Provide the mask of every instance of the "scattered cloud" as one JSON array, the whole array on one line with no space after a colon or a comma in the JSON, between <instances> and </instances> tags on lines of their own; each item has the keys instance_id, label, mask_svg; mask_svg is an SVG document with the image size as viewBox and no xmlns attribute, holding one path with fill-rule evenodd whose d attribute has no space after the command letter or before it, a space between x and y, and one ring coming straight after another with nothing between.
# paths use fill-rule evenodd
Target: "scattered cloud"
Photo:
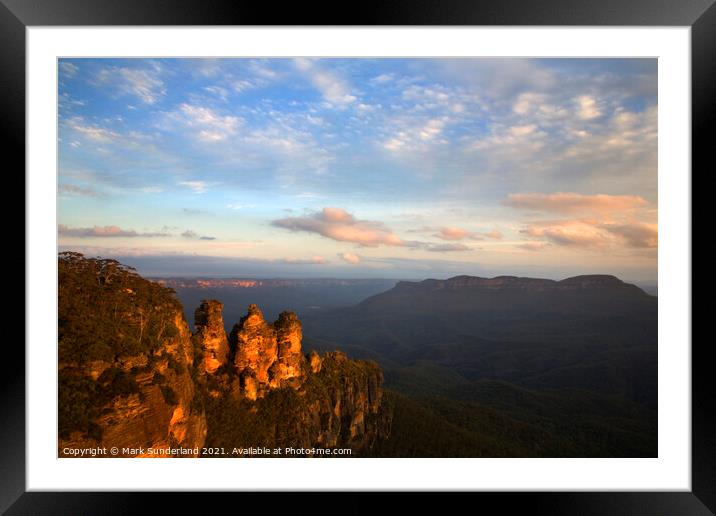
<instances>
[{"instance_id":1,"label":"scattered cloud","mask_svg":"<svg viewBox=\"0 0 716 516\"><path fill-rule=\"evenodd\" d=\"M395 80L395 75L388 73L383 73L372 78L368 81L372 85L378 85L387 83L391 82Z\"/></svg>"},{"instance_id":2,"label":"scattered cloud","mask_svg":"<svg viewBox=\"0 0 716 516\"><path fill-rule=\"evenodd\" d=\"M86 123L82 117L71 117L67 122L68 127L90 140L102 143L107 143L118 138L119 134L106 128L93 124Z\"/></svg>"},{"instance_id":3,"label":"scattered cloud","mask_svg":"<svg viewBox=\"0 0 716 516\"><path fill-rule=\"evenodd\" d=\"M228 99L229 91L224 88L220 86L212 85L214 86L208 86L204 87L204 90L217 97L222 101L226 101Z\"/></svg>"},{"instance_id":4,"label":"scattered cloud","mask_svg":"<svg viewBox=\"0 0 716 516\"><path fill-rule=\"evenodd\" d=\"M448 244L431 244L426 246L426 250L432 252L451 252L468 251L472 249L464 244L456 243L450 243Z\"/></svg>"},{"instance_id":5,"label":"scattered cloud","mask_svg":"<svg viewBox=\"0 0 716 516\"><path fill-rule=\"evenodd\" d=\"M179 105L179 111L177 114L187 126L197 131L197 136L201 141L210 142L222 141L235 134L243 121L240 117L229 115L222 115L210 108L186 103Z\"/></svg>"},{"instance_id":6,"label":"scattered cloud","mask_svg":"<svg viewBox=\"0 0 716 516\"><path fill-rule=\"evenodd\" d=\"M322 265L328 263L326 259L321 256L317 255L307 259L290 257L281 260L283 263L297 265Z\"/></svg>"},{"instance_id":7,"label":"scattered cloud","mask_svg":"<svg viewBox=\"0 0 716 516\"><path fill-rule=\"evenodd\" d=\"M359 255L348 252L343 252L345 253L339 253L338 255L340 259L350 264L359 264L362 260L362 259Z\"/></svg>"},{"instance_id":8,"label":"scattered cloud","mask_svg":"<svg viewBox=\"0 0 716 516\"><path fill-rule=\"evenodd\" d=\"M209 211L200 209L188 208L185 207L181 210L183 214L188 215L209 215L213 214Z\"/></svg>"},{"instance_id":9,"label":"scattered cloud","mask_svg":"<svg viewBox=\"0 0 716 516\"><path fill-rule=\"evenodd\" d=\"M480 234L475 232L471 232L461 228L455 227L441 227L434 236L440 239L448 241L457 241L465 239L478 240L483 240L483 236Z\"/></svg>"},{"instance_id":10,"label":"scattered cloud","mask_svg":"<svg viewBox=\"0 0 716 516\"><path fill-rule=\"evenodd\" d=\"M549 246L549 242L539 241L528 241L517 245L518 248L534 252L539 251Z\"/></svg>"},{"instance_id":11,"label":"scattered cloud","mask_svg":"<svg viewBox=\"0 0 716 516\"><path fill-rule=\"evenodd\" d=\"M72 77L77 76L76 75L79 70L78 66L68 61L61 61L59 65L59 69L63 76L68 77Z\"/></svg>"},{"instance_id":12,"label":"scattered cloud","mask_svg":"<svg viewBox=\"0 0 716 516\"><path fill-rule=\"evenodd\" d=\"M236 81L232 84L234 91L239 94L257 87L256 83L252 81L244 79Z\"/></svg>"},{"instance_id":13,"label":"scattered cloud","mask_svg":"<svg viewBox=\"0 0 716 516\"><path fill-rule=\"evenodd\" d=\"M603 213L622 212L645 207L648 203L643 197L632 195L586 195L575 193L556 192L552 194L530 193L509 194L503 202L504 205L515 208L540 212L549 212L565 214L586 213Z\"/></svg>"},{"instance_id":14,"label":"scattered cloud","mask_svg":"<svg viewBox=\"0 0 716 516\"><path fill-rule=\"evenodd\" d=\"M101 69L95 78L95 83L100 86L114 88L119 95L130 95L136 97L146 104L153 104L166 94L165 84L161 78L163 69L157 62L151 61L143 68L113 66ZM146 64L147 61L140 61Z\"/></svg>"},{"instance_id":15,"label":"scattered cloud","mask_svg":"<svg viewBox=\"0 0 716 516\"><path fill-rule=\"evenodd\" d=\"M314 233L338 241L350 242L367 247L376 247L381 245L392 246L414 246L414 243L405 241L386 228L383 223L375 221L359 220L342 208L327 207L308 217L290 217L272 221L272 225L292 231L300 231Z\"/></svg>"},{"instance_id":16,"label":"scattered cloud","mask_svg":"<svg viewBox=\"0 0 716 516\"><path fill-rule=\"evenodd\" d=\"M607 231L622 238L628 247L641 248L656 248L658 245L658 226L655 224L633 222L625 224L603 224L601 227Z\"/></svg>"},{"instance_id":17,"label":"scattered cloud","mask_svg":"<svg viewBox=\"0 0 716 516\"><path fill-rule=\"evenodd\" d=\"M216 238L215 237L207 236L201 236L194 231L192 230L187 230L182 233L181 232L181 236L188 239L203 240L209 241L216 240Z\"/></svg>"},{"instance_id":18,"label":"scattered cloud","mask_svg":"<svg viewBox=\"0 0 716 516\"><path fill-rule=\"evenodd\" d=\"M454 227L444 227L440 229L439 233L434 236L444 240L461 240L471 234L468 231L460 228Z\"/></svg>"},{"instance_id":19,"label":"scattered cloud","mask_svg":"<svg viewBox=\"0 0 716 516\"><path fill-rule=\"evenodd\" d=\"M576 98L576 102L578 106L578 114L579 118L586 120L590 120L599 117L601 114L601 112L594 97L587 95L582 95Z\"/></svg>"},{"instance_id":20,"label":"scattered cloud","mask_svg":"<svg viewBox=\"0 0 716 516\"><path fill-rule=\"evenodd\" d=\"M208 182L196 180L191 180L189 181L183 181L179 182L179 184L186 187L191 189L197 194L202 194L206 192L209 186Z\"/></svg>"},{"instance_id":21,"label":"scattered cloud","mask_svg":"<svg viewBox=\"0 0 716 516\"><path fill-rule=\"evenodd\" d=\"M58 226L58 233L60 237L90 238L97 237L101 238L124 237L165 237L172 236L168 233L162 232L138 232L134 230L126 230L116 226L94 226L90 228L72 228L60 223Z\"/></svg>"},{"instance_id":22,"label":"scattered cloud","mask_svg":"<svg viewBox=\"0 0 716 516\"><path fill-rule=\"evenodd\" d=\"M58 195L76 196L95 197L99 197L103 195L96 190L92 188L79 186L72 184L60 184L58 187Z\"/></svg>"},{"instance_id":23,"label":"scattered cloud","mask_svg":"<svg viewBox=\"0 0 716 516\"><path fill-rule=\"evenodd\" d=\"M658 244L658 230L656 224L648 224L634 221L622 223L605 223L597 220L585 219L569 220L541 222L528 224L520 233L532 238L541 238L555 245L580 248L610 249L615 247L638 248L656 248Z\"/></svg>"},{"instance_id":24,"label":"scattered cloud","mask_svg":"<svg viewBox=\"0 0 716 516\"><path fill-rule=\"evenodd\" d=\"M358 99L355 96L350 94L350 88L346 81L339 77L335 73L322 69L314 60L306 58L297 58L293 60L296 68L302 72L309 80L321 93L325 100L334 106L342 107L352 103Z\"/></svg>"}]
</instances>

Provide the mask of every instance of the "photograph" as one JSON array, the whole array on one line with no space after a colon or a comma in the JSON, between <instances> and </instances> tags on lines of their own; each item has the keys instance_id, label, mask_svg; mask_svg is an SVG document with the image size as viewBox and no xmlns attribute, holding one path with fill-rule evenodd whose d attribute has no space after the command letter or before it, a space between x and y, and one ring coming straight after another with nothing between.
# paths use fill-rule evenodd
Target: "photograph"
<instances>
[{"instance_id":1,"label":"photograph","mask_svg":"<svg viewBox=\"0 0 716 516\"><path fill-rule=\"evenodd\" d=\"M658 58L573 57L153 57L57 57L57 458L659 458L658 321Z\"/></svg>"}]
</instances>

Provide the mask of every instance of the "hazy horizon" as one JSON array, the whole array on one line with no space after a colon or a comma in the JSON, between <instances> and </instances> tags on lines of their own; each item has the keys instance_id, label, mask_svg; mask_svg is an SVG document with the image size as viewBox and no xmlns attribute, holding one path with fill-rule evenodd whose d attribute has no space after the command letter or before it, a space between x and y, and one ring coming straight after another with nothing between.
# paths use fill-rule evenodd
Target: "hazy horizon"
<instances>
[{"instance_id":1,"label":"hazy horizon","mask_svg":"<svg viewBox=\"0 0 716 516\"><path fill-rule=\"evenodd\" d=\"M439 279L463 274L481 276L511 275L559 279L584 274L612 274L628 282L657 284L657 60L648 59L297 59L60 59L59 64L59 126L58 219L59 249L118 259L148 276Z\"/></svg>"}]
</instances>

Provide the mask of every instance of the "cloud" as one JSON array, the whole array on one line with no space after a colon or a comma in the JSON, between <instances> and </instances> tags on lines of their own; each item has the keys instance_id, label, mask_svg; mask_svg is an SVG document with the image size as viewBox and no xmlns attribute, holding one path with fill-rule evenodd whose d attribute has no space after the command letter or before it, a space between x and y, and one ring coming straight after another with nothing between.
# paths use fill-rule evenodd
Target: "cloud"
<instances>
[{"instance_id":1,"label":"cloud","mask_svg":"<svg viewBox=\"0 0 716 516\"><path fill-rule=\"evenodd\" d=\"M149 66L144 68L114 67L104 68L96 75L95 82L97 85L114 87L119 95L130 95L136 97L146 104L154 104L162 96L166 94L165 84L161 78L162 70L161 66L155 62L151 62Z\"/></svg>"},{"instance_id":2,"label":"cloud","mask_svg":"<svg viewBox=\"0 0 716 516\"><path fill-rule=\"evenodd\" d=\"M140 233L134 230L124 230L117 226L96 226L89 228L73 228L60 224L58 227L58 234L62 237L89 238L98 237L102 238L121 237L167 237L172 235L162 232L150 232Z\"/></svg>"},{"instance_id":3,"label":"cloud","mask_svg":"<svg viewBox=\"0 0 716 516\"><path fill-rule=\"evenodd\" d=\"M207 236L199 236L195 231L191 230L187 230L182 233L181 234L182 237L189 239L205 240L207 241L216 240L216 238L215 237Z\"/></svg>"},{"instance_id":4,"label":"cloud","mask_svg":"<svg viewBox=\"0 0 716 516\"><path fill-rule=\"evenodd\" d=\"M333 105L341 107L353 103L357 98L350 94L350 89L348 85L345 81L334 74L320 68L313 60L305 58L297 58L293 60L296 68L301 71L320 92L326 101Z\"/></svg>"},{"instance_id":5,"label":"cloud","mask_svg":"<svg viewBox=\"0 0 716 516\"><path fill-rule=\"evenodd\" d=\"M393 233L380 222L374 221L358 220L344 209L332 207L325 207L319 212L307 217L290 217L271 221L273 226L295 231L314 233L337 241L350 242L367 247L376 247L381 245L392 246L402 246L415 247L415 243L405 241Z\"/></svg>"},{"instance_id":6,"label":"cloud","mask_svg":"<svg viewBox=\"0 0 716 516\"><path fill-rule=\"evenodd\" d=\"M58 194L63 195L77 196L96 197L100 197L102 194L92 188L82 187L77 185L69 184L60 184L58 188Z\"/></svg>"},{"instance_id":7,"label":"cloud","mask_svg":"<svg viewBox=\"0 0 716 516\"><path fill-rule=\"evenodd\" d=\"M443 116L443 117L412 119L402 119L394 121L395 129L382 143L383 147L392 152L417 152L428 148L432 148L436 144L444 144L448 142L440 137L449 121L449 117Z\"/></svg>"},{"instance_id":8,"label":"cloud","mask_svg":"<svg viewBox=\"0 0 716 516\"><path fill-rule=\"evenodd\" d=\"M604 249L617 247L636 248L656 248L658 244L658 230L656 224L650 224L634 221L619 223L606 223L602 221L587 219L569 220L540 222L530 224L519 232L522 234L534 238L541 238L556 245L581 248L591 248Z\"/></svg>"},{"instance_id":9,"label":"cloud","mask_svg":"<svg viewBox=\"0 0 716 516\"><path fill-rule=\"evenodd\" d=\"M198 194L202 194L206 192L208 188L209 184L207 182L195 180L191 180L189 181L183 181L179 182L180 185L185 186L191 189Z\"/></svg>"},{"instance_id":10,"label":"cloud","mask_svg":"<svg viewBox=\"0 0 716 516\"><path fill-rule=\"evenodd\" d=\"M192 104L182 103L179 107L179 116L187 126L198 130L197 134L200 140L207 142L214 142L224 140L230 136L236 134L238 127L243 123L243 119L239 117L228 115L221 115L209 108Z\"/></svg>"},{"instance_id":11,"label":"cloud","mask_svg":"<svg viewBox=\"0 0 716 516\"><path fill-rule=\"evenodd\" d=\"M185 207L183 208L182 209L182 213L186 215L211 215L212 213L211 211L191 208L187 208Z\"/></svg>"},{"instance_id":12,"label":"cloud","mask_svg":"<svg viewBox=\"0 0 716 516\"><path fill-rule=\"evenodd\" d=\"M360 256L349 252L345 252L343 253L339 253L338 255L340 259L350 264L357 264L361 262L362 260Z\"/></svg>"},{"instance_id":13,"label":"cloud","mask_svg":"<svg viewBox=\"0 0 716 516\"><path fill-rule=\"evenodd\" d=\"M622 238L628 246L636 248L656 248L658 245L658 226L655 224L650 224L635 222L627 224L603 224L601 227L607 231Z\"/></svg>"},{"instance_id":14,"label":"cloud","mask_svg":"<svg viewBox=\"0 0 716 516\"><path fill-rule=\"evenodd\" d=\"M644 207L648 204L646 200L639 196L629 195L586 195L575 193L558 192L553 194L527 193L510 194L503 202L504 205L514 208L542 212L549 212L565 214L584 213L602 213L621 212Z\"/></svg>"},{"instance_id":15,"label":"cloud","mask_svg":"<svg viewBox=\"0 0 716 516\"><path fill-rule=\"evenodd\" d=\"M441 227L434 236L445 241L457 241L465 239L478 240L483 240L483 236L480 234L475 232L471 232L461 228L455 227Z\"/></svg>"},{"instance_id":16,"label":"cloud","mask_svg":"<svg viewBox=\"0 0 716 516\"><path fill-rule=\"evenodd\" d=\"M541 237L559 246L567 246L587 248L595 248L606 247L612 240L606 232L600 229L596 223L592 221L572 220L532 224L521 230L520 233L530 237Z\"/></svg>"},{"instance_id":17,"label":"cloud","mask_svg":"<svg viewBox=\"0 0 716 516\"><path fill-rule=\"evenodd\" d=\"M436 137L441 134L445 125L445 119L431 119L422 128L419 133L420 139L424 141L428 141L432 140Z\"/></svg>"},{"instance_id":18,"label":"cloud","mask_svg":"<svg viewBox=\"0 0 716 516\"><path fill-rule=\"evenodd\" d=\"M439 233L434 236L444 240L461 240L471 234L468 231L460 228L454 227L444 227L440 229Z\"/></svg>"},{"instance_id":19,"label":"cloud","mask_svg":"<svg viewBox=\"0 0 716 516\"><path fill-rule=\"evenodd\" d=\"M493 230L485 234L486 237L496 240L501 240L503 237L503 233L496 229Z\"/></svg>"},{"instance_id":20,"label":"cloud","mask_svg":"<svg viewBox=\"0 0 716 516\"><path fill-rule=\"evenodd\" d=\"M72 63L67 61L62 61L59 65L59 69L61 73L66 77L74 77L77 73L79 71L79 67Z\"/></svg>"},{"instance_id":21,"label":"cloud","mask_svg":"<svg viewBox=\"0 0 716 516\"><path fill-rule=\"evenodd\" d=\"M81 134L87 138L96 142L105 143L115 140L119 137L119 134L108 129L95 125L85 123L82 117L73 117L67 120L67 125L73 130Z\"/></svg>"},{"instance_id":22,"label":"cloud","mask_svg":"<svg viewBox=\"0 0 716 516\"><path fill-rule=\"evenodd\" d=\"M208 92L217 97L223 101L227 101L229 92L224 88L219 86L213 85L215 86L207 86L203 89Z\"/></svg>"},{"instance_id":23,"label":"cloud","mask_svg":"<svg viewBox=\"0 0 716 516\"><path fill-rule=\"evenodd\" d=\"M534 252L539 251L543 249L548 246L549 246L549 242L539 241L529 241L517 245L517 247L525 250Z\"/></svg>"},{"instance_id":24,"label":"cloud","mask_svg":"<svg viewBox=\"0 0 716 516\"><path fill-rule=\"evenodd\" d=\"M370 79L369 82L371 85L375 85L384 84L393 81L396 77L392 74L388 73L384 73Z\"/></svg>"},{"instance_id":25,"label":"cloud","mask_svg":"<svg viewBox=\"0 0 716 516\"><path fill-rule=\"evenodd\" d=\"M578 106L578 117L584 120L590 120L599 117L601 114L601 112L594 97L587 95L583 95L576 98L576 102Z\"/></svg>"},{"instance_id":26,"label":"cloud","mask_svg":"<svg viewBox=\"0 0 716 516\"><path fill-rule=\"evenodd\" d=\"M281 260L283 263L297 265L322 265L328 263L326 259L321 256L317 255L307 259L297 258L291 257Z\"/></svg>"},{"instance_id":27,"label":"cloud","mask_svg":"<svg viewBox=\"0 0 716 516\"><path fill-rule=\"evenodd\" d=\"M254 88L258 86L255 82L244 79L234 81L233 88L236 93L241 93Z\"/></svg>"},{"instance_id":28,"label":"cloud","mask_svg":"<svg viewBox=\"0 0 716 516\"><path fill-rule=\"evenodd\" d=\"M453 252L468 251L472 249L464 244L456 243L451 243L449 244L431 244L426 246L426 250L432 252Z\"/></svg>"}]
</instances>

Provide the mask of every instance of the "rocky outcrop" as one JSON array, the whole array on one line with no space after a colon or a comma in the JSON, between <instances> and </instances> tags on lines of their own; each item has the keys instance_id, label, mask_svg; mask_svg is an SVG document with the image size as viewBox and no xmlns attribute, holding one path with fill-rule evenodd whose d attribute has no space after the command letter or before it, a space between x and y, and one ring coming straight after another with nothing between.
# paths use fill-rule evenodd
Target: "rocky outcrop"
<instances>
[{"instance_id":1,"label":"rocky outcrop","mask_svg":"<svg viewBox=\"0 0 716 516\"><path fill-rule=\"evenodd\" d=\"M151 352L128 356L118 355L114 361L92 361L89 368L79 364L65 364L61 371L61 383L82 382L94 396L92 409L98 416L93 418L89 431L74 431L60 438L58 444L58 456L73 456L73 450L98 447L109 449L116 448L118 457L149 457L198 456L207 436L207 423L203 407L197 403L197 393L190 371L193 355L190 331L181 312L177 311L171 324L176 330L174 336L165 340L159 348Z\"/></svg>"},{"instance_id":2,"label":"rocky outcrop","mask_svg":"<svg viewBox=\"0 0 716 516\"><path fill-rule=\"evenodd\" d=\"M274 329L276 333L277 345L277 359L271 367L269 373L271 388L286 386L297 385L305 372L305 359L302 353L302 326L295 313L285 310L274 323Z\"/></svg>"},{"instance_id":3,"label":"rocky outcrop","mask_svg":"<svg viewBox=\"0 0 716 516\"><path fill-rule=\"evenodd\" d=\"M382 389L383 375L378 365L372 362L350 360L343 352L329 352L322 357L320 369L316 376L327 388L328 396L318 401L313 423L319 429L314 444L330 447L350 447L354 453L360 453L371 448L377 439L383 439L389 437L393 414L383 404L383 393Z\"/></svg>"},{"instance_id":4,"label":"rocky outcrop","mask_svg":"<svg viewBox=\"0 0 716 516\"><path fill-rule=\"evenodd\" d=\"M321 356L314 351L304 356L302 350L302 324L293 312L283 312L273 324L267 323L257 305L250 305L247 314L233 328L229 338L234 359L227 390L220 397L213 396L208 414L210 429L207 445L219 447L232 446L289 446L306 449L314 447L346 447L358 454L370 449L377 439L388 438L393 414L382 403L383 372L375 362L351 360L342 352L330 352ZM229 422L230 428L222 427Z\"/></svg>"},{"instance_id":5,"label":"rocky outcrop","mask_svg":"<svg viewBox=\"0 0 716 516\"><path fill-rule=\"evenodd\" d=\"M248 306L248 314L235 324L230 335L230 343L234 356L233 365L238 376L241 392L246 398L254 400L265 395L268 390L283 387L298 387L304 374L305 360L301 352L302 327L294 312L282 312L277 321L272 324L266 322L261 311L255 304Z\"/></svg>"},{"instance_id":6,"label":"rocky outcrop","mask_svg":"<svg viewBox=\"0 0 716 516\"><path fill-rule=\"evenodd\" d=\"M229 360L229 342L225 332L222 313L223 305L219 300L203 300L195 312L195 326L196 332L194 337L202 353L202 370L209 374L214 374L220 368L226 366Z\"/></svg>"},{"instance_id":7,"label":"rocky outcrop","mask_svg":"<svg viewBox=\"0 0 716 516\"><path fill-rule=\"evenodd\" d=\"M310 368L313 373L317 373L321 371L322 365L322 360L320 356L315 351L311 351L308 355L307 358Z\"/></svg>"}]
</instances>

